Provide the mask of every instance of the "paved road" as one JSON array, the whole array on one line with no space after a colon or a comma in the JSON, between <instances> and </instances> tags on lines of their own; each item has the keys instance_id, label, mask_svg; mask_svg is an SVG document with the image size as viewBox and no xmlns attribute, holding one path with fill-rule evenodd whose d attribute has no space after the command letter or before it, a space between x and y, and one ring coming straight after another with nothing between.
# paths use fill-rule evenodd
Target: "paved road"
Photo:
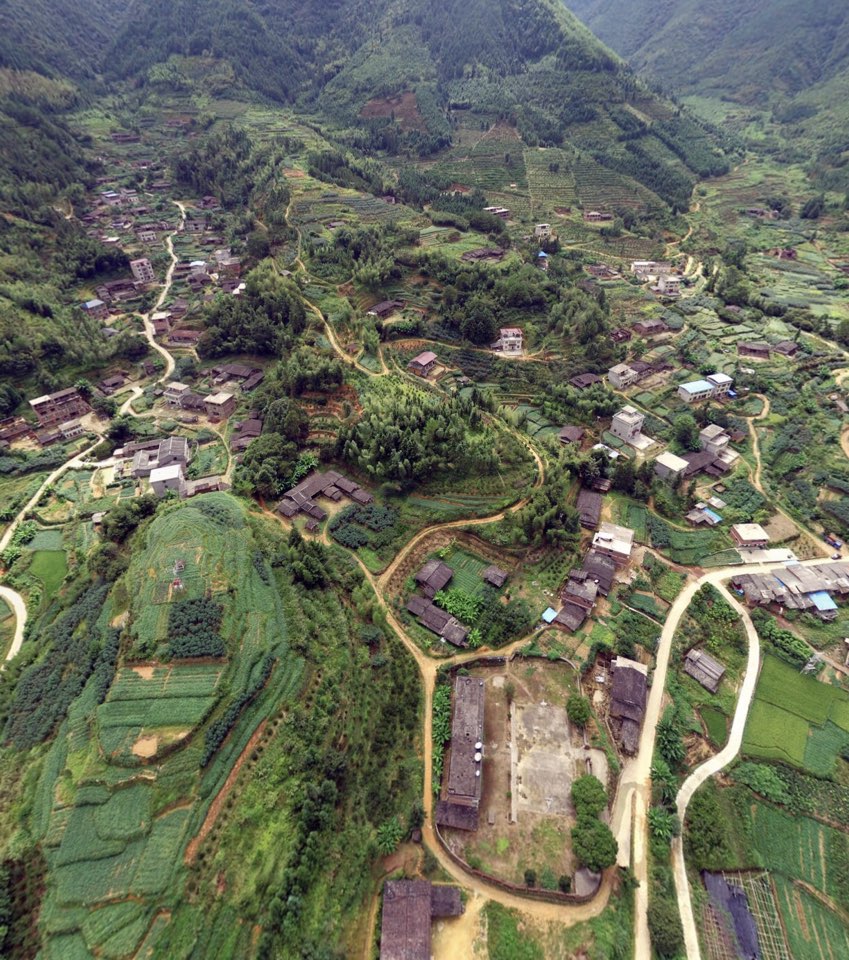
<instances>
[{"instance_id":1,"label":"paved road","mask_svg":"<svg viewBox=\"0 0 849 960\"><path fill-rule=\"evenodd\" d=\"M15 531L27 513L35 507L47 487L55 483L67 470L81 467L87 455L98 446L103 438L98 434L96 441L89 447L79 453L57 468L45 479L31 499L25 504L0 538L0 552L6 549L11 541ZM8 587L0 587L0 594L9 602L17 619L15 634L12 645L5 658L7 662L15 657L20 650L27 616L26 605L20 594Z\"/></svg>"},{"instance_id":2,"label":"paved road","mask_svg":"<svg viewBox=\"0 0 849 960\"><path fill-rule=\"evenodd\" d=\"M755 691L759 671L760 655L759 637L745 608L726 590L716 584L722 590L725 598L739 614L744 625L749 645L746 673L741 687L728 741L721 751L693 771L680 788L677 798L677 813L683 825L689 802L700 786L734 760L741 747L748 714ZM687 960L700 960L700 950L685 862L683 840L680 836L673 842L672 851L675 884L684 933Z\"/></svg>"},{"instance_id":3,"label":"paved road","mask_svg":"<svg viewBox=\"0 0 849 960\"><path fill-rule=\"evenodd\" d=\"M27 616L27 609L22 597L16 591L4 586L0 586L0 598L7 602L16 618L16 625L12 643L5 659L9 661L15 657L20 650L23 640ZM0 667L1 672L5 667L5 661Z\"/></svg>"},{"instance_id":4,"label":"paved road","mask_svg":"<svg viewBox=\"0 0 849 960\"><path fill-rule=\"evenodd\" d=\"M620 864L628 864L627 849L632 847L632 868L639 883L635 898L635 960L651 960L652 954L647 920L648 898L648 813L651 803L651 764L673 638L682 617L698 589L707 583L719 588L740 614L744 622L750 642L749 662L727 748L721 752L716 769L709 768L704 774L704 779L723 768L738 752L752 695L756 681L759 652L756 634L754 651L751 640L754 631L746 611L723 587L723 582L740 573L765 573L782 564L751 563L712 571L687 584L668 612L656 655L656 663L637 756L625 764L620 779L620 785L611 820L611 826L619 842ZM806 565L821 563L822 557L802 562ZM629 824L631 802L634 803L633 824ZM698 957L698 953L688 956L688 960ZM691 912L691 936L694 935Z\"/></svg>"}]
</instances>

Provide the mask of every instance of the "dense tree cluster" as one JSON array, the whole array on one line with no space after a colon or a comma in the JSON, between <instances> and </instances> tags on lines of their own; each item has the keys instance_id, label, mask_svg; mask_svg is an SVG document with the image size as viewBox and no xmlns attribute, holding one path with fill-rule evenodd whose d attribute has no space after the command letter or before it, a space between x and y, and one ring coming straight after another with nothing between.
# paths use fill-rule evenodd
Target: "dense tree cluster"
<instances>
[{"instance_id":1,"label":"dense tree cluster","mask_svg":"<svg viewBox=\"0 0 849 960\"><path fill-rule=\"evenodd\" d=\"M70 704L81 692L86 682L102 658L114 664L113 644L106 642L96 626L108 591L108 585L95 585L85 591L47 627L42 630L39 643L44 652L36 662L24 669L18 681L8 708L3 738L20 749L27 749L48 738L65 715Z\"/></svg>"},{"instance_id":2,"label":"dense tree cluster","mask_svg":"<svg viewBox=\"0 0 849 960\"><path fill-rule=\"evenodd\" d=\"M421 389L394 381L372 385L363 400L363 415L357 423L341 428L339 449L344 458L376 478L410 484L427 480L451 470L469 474L492 472L497 466L491 446L479 440L486 435L480 410L468 399L438 397Z\"/></svg>"},{"instance_id":3,"label":"dense tree cluster","mask_svg":"<svg viewBox=\"0 0 849 960\"><path fill-rule=\"evenodd\" d=\"M205 330L198 345L200 356L213 358L233 353L249 353L262 355L279 356L293 344L306 325L306 315L299 292L293 284L278 274L270 262L264 262L252 270L246 277L246 287L240 297L218 295L204 315Z\"/></svg>"},{"instance_id":4,"label":"dense tree cluster","mask_svg":"<svg viewBox=\"0 0 849 960\"><path fill-rule=\"evenodd\" d=\"M227 209L240 209L249 206L262 215L267 223L282 223L290 192L281 168L284 157L299 145L286 138L279 138L266 145L255 145L245 131L228 125L194 143L183 153L177 156L173 164L175 182L199 195L213 195Z\"/></svg>"},{"instance_id":5,"label":"dense tree cluster","mask_svg":"<svg viewBox=\"0 0 849 960\"><path fill-rule=\"evenodd\" d=\"M168 621L169 651L170 656L176 659L211 657L223 657L226 653L226 647L220 632L223 608L219 603L204 597L193 599L186 599L173 603L170 609Z\"/></svg>"}]
</instances>

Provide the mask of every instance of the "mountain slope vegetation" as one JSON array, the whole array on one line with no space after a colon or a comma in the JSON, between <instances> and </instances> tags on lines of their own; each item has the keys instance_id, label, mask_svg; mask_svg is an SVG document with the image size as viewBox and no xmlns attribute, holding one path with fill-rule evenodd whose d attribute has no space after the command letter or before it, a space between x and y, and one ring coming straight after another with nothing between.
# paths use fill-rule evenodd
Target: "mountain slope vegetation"
<instances>
[{"instance_id":1,"label":"mountain slope vegetation","mask_svg":"<svg viewBox=\"0 0 849 960\"><path fill-rule=\"evenodd\" d=\"M456 125L470 116L484 129L499 120L515 127L526 145L557 146L568 143L622 174L634 178L672 206L685 207L696 179L724 171L727 162L712 140L676 109L650 94L609 50L556 0L510 0L458 2L337 0L332 4L228 0L199 4L194 0L135 4L107 59L112 77L139 85L190 85L200 76L230 74L235 86L297 107L329 125L341 142L363 150L429 156L451 146ZM395 105L400 97L413 107L405 118L395 118Z\"/></svg>"},{"instance_id":2,"label":"mountain slope vegetation","mask_svg":"<svg viewBox=\"0 0 849 960\"><path fill-rule=\"evenodd\" d=\"M5 0L0 14L0 66L17 70L32 70L54 78L92 79L95 75L103 54L113 39L127 3L118 0Z\"/></svg>"},{"instance_id":3,"label":"mountain slope vegetation","mask_svg":"<svg viewBox=\"0 0 849 960\"><path fill-rule=\"evenodd\" d=\"M813 0L803 5L790 0L723 0L707 5L691 0L635 0L626 4L619 0L567 0L567 4L598 36L634 66L678 90L721 93L741 102L761 103L793 95L839 75L849 67L849 10L828 0Z\"/></svg>"}]
</instances>

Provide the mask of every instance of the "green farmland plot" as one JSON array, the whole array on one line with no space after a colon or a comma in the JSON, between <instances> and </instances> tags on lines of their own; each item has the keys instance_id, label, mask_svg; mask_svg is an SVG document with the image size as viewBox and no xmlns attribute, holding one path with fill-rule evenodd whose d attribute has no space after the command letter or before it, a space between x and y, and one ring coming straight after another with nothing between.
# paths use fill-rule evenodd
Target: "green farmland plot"
<instances>
[{"instance_id":1,"label":"green farmland plot","mask_svg":"<svg viewBox=\"0 0 849 960\"><path fill-rule=\"evenodd\" d=\"M849 932L836 914L802 888L780 875L775 875L774 880L783 922L786 931L789 949L794 960L837 960L849 956Z\"/></svg>"},{"instance_id":2,"label":"green farmland plot","mask_svg":"<svg viewBox=\"0 0 849 960\"><path fill-rule=\"evenodd\" d=\"M756 698L749 716L744 736L744 752L754 757L780 760L821 777L831 777L838 757L849 742L849 694L838 687L825 684L802 674L795 668L774 657L766 655L757 687Z\"/></svg>"}]
</instances>

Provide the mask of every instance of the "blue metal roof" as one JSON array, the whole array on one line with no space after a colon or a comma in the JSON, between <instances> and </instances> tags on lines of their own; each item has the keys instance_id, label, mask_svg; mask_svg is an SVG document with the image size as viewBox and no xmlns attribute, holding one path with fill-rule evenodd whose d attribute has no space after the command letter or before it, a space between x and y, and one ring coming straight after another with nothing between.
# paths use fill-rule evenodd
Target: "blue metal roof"
<instances>
[{"instance_id":1,"label":"blue metal roof","mask_svg":"<svg viewBox=\"0 0 849 960\"><path fill-rule=\"evenodd\" d=\"M543 612L542 616L542 620L547 623L551 623L557 617L557 611L550 607Z\"/></svg>"},{"instance_id":2,"label":"blue metal roof","mask_svg":"<svg viewBox=\"0 0 849 960\"><path fill-rule=\"evenodd\" d=\"M704 514L711 519L716 523L721 523L722 519L721 515L712 510L708 508L704 508Z\"/></svg>"},{"instance_id":3,"label":"blue metal roof","mask_svg":"<svg viewBox=\"0 0 849 960\"><path fill-rule=\"evenodd\" d=\"M827 591L818 591L809 595L818 611L824 612L838 610L837 605L831 596Z\"/></svg>"},{"instance_id":4,"label":"blue metal roof","mask_svg":"<svg viewBox=\"0 0 849 960\"><path fill-rule=\"evenodd\" d=\"M699 393L714 390L714 385L710 383L706 380L702 379L697 381L686 383L680 385L687 393Z\"/></svg>"}]
</instances>

